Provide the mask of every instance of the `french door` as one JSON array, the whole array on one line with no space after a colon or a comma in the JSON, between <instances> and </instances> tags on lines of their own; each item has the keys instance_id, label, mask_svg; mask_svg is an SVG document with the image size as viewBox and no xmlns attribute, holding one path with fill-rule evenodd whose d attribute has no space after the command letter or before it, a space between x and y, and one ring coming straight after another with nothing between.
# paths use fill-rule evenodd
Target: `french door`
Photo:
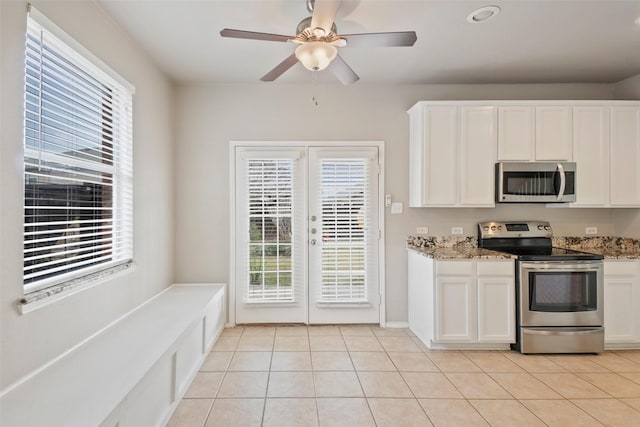
<instances>
[{"instance_id":1,"label":"french door","mask_svg":"<svg viewBox=\"0 0 640 427\"><path fill-rule=\"evenodd\" d=\"M235 323L380 323L379 261L380 229L379 218L379 147L286 147L235 147Z\"/></svg>"}]
</instances>

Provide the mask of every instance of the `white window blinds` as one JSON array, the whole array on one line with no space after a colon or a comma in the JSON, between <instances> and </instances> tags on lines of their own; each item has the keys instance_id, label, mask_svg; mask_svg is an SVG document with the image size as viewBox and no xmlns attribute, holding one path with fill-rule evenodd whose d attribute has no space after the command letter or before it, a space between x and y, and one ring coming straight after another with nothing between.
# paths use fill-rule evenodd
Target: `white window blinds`
<instances>
[{"instance_id":1,"label":"white window blinds","mask_svg":"<svg viewBox=\"0 0 640 427\"><path fill-rule=\"evenodd\" d=\"M27 27L25 77L24 202L24 277L25 291L33 291L128 261L132 259L132 106L133 88L117 76L49 21L31 7Z\"/></svg>"},{"instance_id":2,"label":"white window blinds","mask_svg":"<svg viewBox=\"0 0 640 427\"><path fill-rule=\"evenodd\" d=\"M317 303L372 303L377 301L377 284L376 269L378 231L376 205L374 201L376 195L372 190L372 180L377 179L373 168L378 166L370 158L342 156L343 158L331 158L331 153L325 158L319 157L317 170L320 176L314 178L319 182L318 205L321 210L321 285L317 290Z\"/></svg>"},{"instance_id":3,"label":"white window blinds","mask_svg":"<svg viewBox=\"0 0 640 427\"><path fill-rule=\"evenodd\" d=\"M295 302L299 296L299 288L302 281L303 254L299 243L304 234L300 232L303 218L301 186L299 181L298 152L282 151L266 152L247 150L240 154L238 168L238 192L239 204L238 217L249 240L241 244L243 255L239 259L240 274L238 278L243 282L246 294L244 300L248 303Z\"/></svg>"}]
</instances>

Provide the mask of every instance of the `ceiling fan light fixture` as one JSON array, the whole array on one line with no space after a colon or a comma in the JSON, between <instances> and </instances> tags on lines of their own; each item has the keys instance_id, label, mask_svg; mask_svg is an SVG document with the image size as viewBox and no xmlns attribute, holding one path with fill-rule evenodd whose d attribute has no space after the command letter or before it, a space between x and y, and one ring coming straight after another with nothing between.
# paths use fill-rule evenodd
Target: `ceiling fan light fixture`
<instances>
[{"instance_id":1,"label":"ceiling fan light fixture","mask_svg":"<svg viewBox=\"0 0 640 427\"><path fill-rule=\"evenodd\" d=\"M302 44L295 49L295 55L305 68L312 71L319 71L325 69L337 55L337 48L329 43L323 42L309 42Z\"/></svg>"}]
</instances>

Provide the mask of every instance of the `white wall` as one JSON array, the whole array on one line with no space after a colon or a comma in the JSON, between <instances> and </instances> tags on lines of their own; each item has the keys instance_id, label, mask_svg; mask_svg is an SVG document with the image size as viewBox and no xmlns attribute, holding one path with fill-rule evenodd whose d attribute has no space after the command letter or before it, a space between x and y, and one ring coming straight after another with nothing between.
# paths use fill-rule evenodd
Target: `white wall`
<instances>
[{"instance_id":1,"label":"white wall","mask_svg":"<svg viewBox=\"0 0 640 427\"><path fill-rule=\"evenodd\" d=\"M0 145L0 254L0 314L1 318L0 389L4 388L110 323L135 306L168 286L173 280L173 225L174 221L172 144L173 140L173 86L135 45L93 1L31 1L45 15L108 64L136 87L134 102L134 253L136 268L127 274L24 315L18 313L17 302L22 296L22 154L24 38L26 27L27 1L0 1L1 60L0 95L1 138Z\"/></svg>"},{"instance_id":2,"label":"white wall","mask_svg":"<svg viewBox=\"0 0 640 427\"><path fill-rule=\"evenodd\" d=\"M383 140L386 144L386 193L406 205L403 215L393 215L386 211L386 240L387 321L407 321L406 258L405 239L419 225L429 225L431 234L438 235L446 234L451 226L463 226L466 234L476 236L476 222L491 219L538 219L551 221L557 235L582 234L585 225L597 225L601 233L612 233L612 210L581 210L579 219L576 210L535 206L503 206L493 209L411 209L407 208L408 196L409 125L407 111L418 100L453 99L611 99L613 85L493 85L375 86L360 82L346 88L338 84L317 87L314 92L319 99L319 107L311 103L312 85L257 84L253 85L188 85L177 89L176 202L176 281L200 281L229 282L229 140Z\"/></svg>"}]
</instances>

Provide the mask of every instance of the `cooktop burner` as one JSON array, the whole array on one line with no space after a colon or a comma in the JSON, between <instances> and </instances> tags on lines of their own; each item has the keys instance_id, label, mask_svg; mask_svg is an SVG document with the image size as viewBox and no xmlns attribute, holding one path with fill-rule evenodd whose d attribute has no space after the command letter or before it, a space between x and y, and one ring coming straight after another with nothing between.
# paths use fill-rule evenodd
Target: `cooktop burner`
<instances>
[{"instance_id":1,"label":"cooktop burner","mask_svg":"<svg viewBox=\"0 0 640 427\"><path fill-rule=\"evenodd\" d=\"M519 260L528 261L549 261L602 260L603 256L575 250L552 247L552 232L550 224L545 221L498 221L478 223L478 247L517 255Z\"/></svg>"}]
</instances>

